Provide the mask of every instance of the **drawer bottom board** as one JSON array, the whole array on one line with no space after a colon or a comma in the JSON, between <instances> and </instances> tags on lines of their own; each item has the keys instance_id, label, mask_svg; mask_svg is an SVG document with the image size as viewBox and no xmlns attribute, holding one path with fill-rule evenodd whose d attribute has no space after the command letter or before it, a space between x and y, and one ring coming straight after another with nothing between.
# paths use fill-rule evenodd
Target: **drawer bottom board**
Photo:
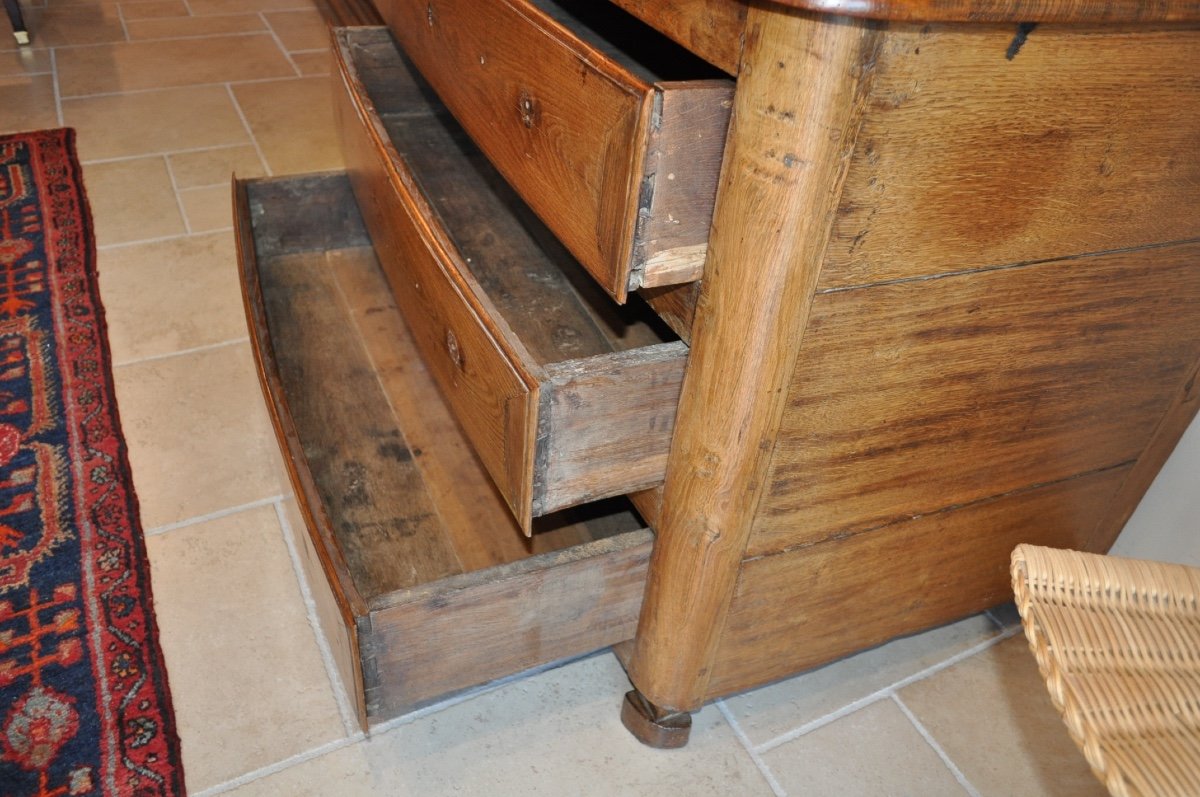
<instances>
[{"instance_id":1,"label":"drawer bottom board","mask_svg":"<svg viewBox=\"0 0 1200 797\"><path fill-rule=\"evenodd\" d=\"M652 536L623 502L601 503L540 519L533 539L524 538L423 367L375 258L344 174L235 182L235 204L246 309L263 387L307 528L303 556L321 619L343 679L352 689L363 726L404 713L458 691L551 661L589 652L631 637L635 630Z\"/></svg>"}]
</instances>

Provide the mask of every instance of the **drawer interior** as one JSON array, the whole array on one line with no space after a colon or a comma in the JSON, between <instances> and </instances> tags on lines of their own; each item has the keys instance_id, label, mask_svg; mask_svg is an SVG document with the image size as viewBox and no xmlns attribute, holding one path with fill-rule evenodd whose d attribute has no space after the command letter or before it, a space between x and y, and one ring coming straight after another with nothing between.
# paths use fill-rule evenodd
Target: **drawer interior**
<instances>
[{"instance_id":1,"label":"drawer interior","mask_svg":"<svg viewBox=\"0 0 1200 797\"><path fill-rule=\"evenodd\" d=\"M533 518L570 506L651 487L661 483L688 349L640 298L618 307L592 280L485 157L399 51L386 28L339 29L336 49L345 87L339 106L343 142L355 192L399 305L439 386L517 517L526 528Z\"/></svg>"},{"instance_id":2,"label":"drawer interior","mask_svg":"<svg viewBox=\"0 0 1200 797\"><path fill-rule=\"evenodd\" d=\"M383 277L344 173L238 182L235 203L247 313L264 390L308 529L305 550L317 599L334 628L327 630L346 683L355 684L363 723L390 717L452 692L558 658L589 652L633 635L651 537L624 500L604 502L538 519L532 539L525 538L424 368Z\"/></svg>"}]
</instances>

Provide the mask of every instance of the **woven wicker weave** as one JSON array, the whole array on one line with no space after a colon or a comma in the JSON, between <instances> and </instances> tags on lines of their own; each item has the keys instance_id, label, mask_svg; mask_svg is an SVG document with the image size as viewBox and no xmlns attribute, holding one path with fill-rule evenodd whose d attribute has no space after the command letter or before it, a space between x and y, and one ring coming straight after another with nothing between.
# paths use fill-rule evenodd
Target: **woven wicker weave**
<instances>
[{"instance_id":1,"label":"woven wicker weave","mask_svg":"<svg viewBox=\"0 0 1200 797\"><path fill-rule=\"evenodd\" d=\"M1024 629L1052 699L1096 775L1116 797L1200 794L1200 569L1182 566L1021 545L1012 554L1012 582Z\"/></svg>"}]
</instances>

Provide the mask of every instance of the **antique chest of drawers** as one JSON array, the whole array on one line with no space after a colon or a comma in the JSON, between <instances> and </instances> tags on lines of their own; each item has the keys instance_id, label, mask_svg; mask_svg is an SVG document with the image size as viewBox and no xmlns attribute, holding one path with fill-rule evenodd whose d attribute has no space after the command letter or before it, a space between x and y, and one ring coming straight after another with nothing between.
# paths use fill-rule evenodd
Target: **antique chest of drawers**
<instances>
[{"instance_id":1,"label":"antique chest of drawers","mask_svg":"<svg viewBox=\"0 0 1200 797\"><path fill-rule=\"evenodd\" d=\"M1007 555L1020 542L1106 551L1200 405L1200 80L1200 3L827 1L379 0L383 26L337 29L335 96L348 173L235 183L247 308L266 392L309 524L308 562L345 680L356 685L364 725L532 666L615 644L635 687L622 710L628 727L649 744L683 744L690 713L704 702L1008 600Z\"/></svg>"}]
</instances>

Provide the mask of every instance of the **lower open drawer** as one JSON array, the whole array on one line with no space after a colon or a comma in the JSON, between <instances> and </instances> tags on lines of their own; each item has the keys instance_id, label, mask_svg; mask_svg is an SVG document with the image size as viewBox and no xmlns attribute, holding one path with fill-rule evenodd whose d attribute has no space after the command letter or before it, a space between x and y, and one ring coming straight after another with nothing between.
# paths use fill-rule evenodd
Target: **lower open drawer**
<instances>
[{"instance_id":1,"label":"lower open drawer","mask_svg":"<svg viewBox=\"0 0 1200 797\"><path fill-rule=\"evenodd\" d=\"M376 260L345 174L327 174L234 182L235 217L246 309L263 388L307 527L303 552L321 618L344 681L353 689L363 726L406 712L454 692L554 660L579 655L630 638L635 631L652 537L623 501L596 504L537 519L533 538L525 538L422 365Z\"/></svg>"}]
</instances>

